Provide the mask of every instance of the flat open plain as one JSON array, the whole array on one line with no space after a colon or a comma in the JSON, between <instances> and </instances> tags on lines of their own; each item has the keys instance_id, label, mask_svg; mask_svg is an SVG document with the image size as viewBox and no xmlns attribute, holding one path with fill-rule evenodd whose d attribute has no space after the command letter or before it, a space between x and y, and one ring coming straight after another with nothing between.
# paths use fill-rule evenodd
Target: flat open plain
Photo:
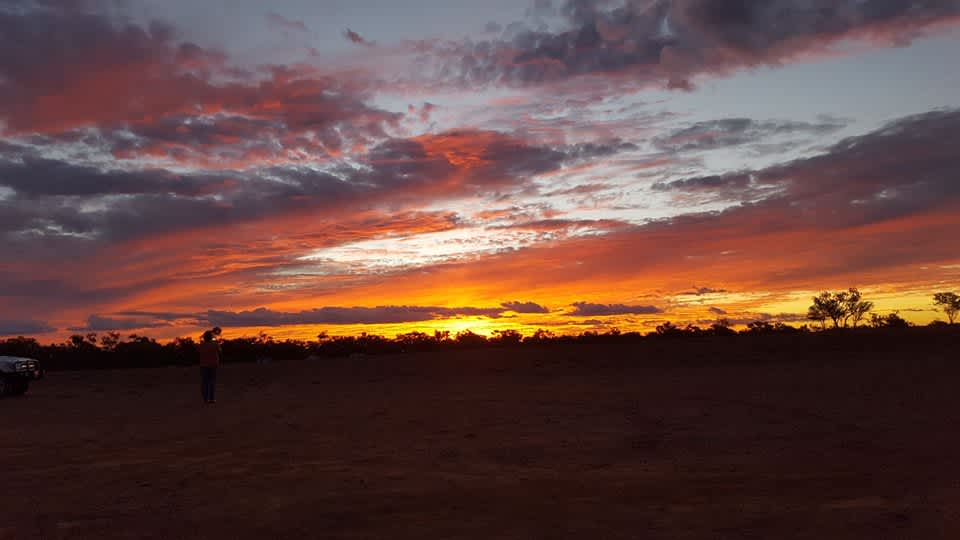
<instances>
[{"instance_id":1,"label":"flat open plain","mask_svg":"<svg viewBox=\"0 0 960 540\"><path fill-rule=\"evenodd\" d=\"M888 539L960 538L960 369L956 339L847 341L827 336L798 339L730 338L649 341L634 345L586 345L425 353L355 359L329 359L259 365L227 365L221 370L217 405L200 404L197 370L181 368L51 373L22 398L0 400L0 538L625 538Z\"/></svg>"}]
</instances>

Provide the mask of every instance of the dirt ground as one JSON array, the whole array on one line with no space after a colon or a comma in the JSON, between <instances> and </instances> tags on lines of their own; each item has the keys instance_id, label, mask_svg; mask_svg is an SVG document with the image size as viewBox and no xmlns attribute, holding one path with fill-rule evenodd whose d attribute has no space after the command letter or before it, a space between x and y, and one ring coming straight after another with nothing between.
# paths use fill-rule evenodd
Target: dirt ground
<instances>
[{"instance_id":1,"label":"dirt ground","mask_svg":"<svg viewBox=\"0 0 960 540\"><path fill-rule=\"evenodd\" d=\"M221 369L217 405L202 405L196 368L51 373L22 398L0 400L0 538L620 538L893 539L960 538L960 433L958 429L960 364L953 348L844 347L827 343L811 352L801 346L709 340L701 342L528 348L227 366Z\"/></svg>"}]
</instances>

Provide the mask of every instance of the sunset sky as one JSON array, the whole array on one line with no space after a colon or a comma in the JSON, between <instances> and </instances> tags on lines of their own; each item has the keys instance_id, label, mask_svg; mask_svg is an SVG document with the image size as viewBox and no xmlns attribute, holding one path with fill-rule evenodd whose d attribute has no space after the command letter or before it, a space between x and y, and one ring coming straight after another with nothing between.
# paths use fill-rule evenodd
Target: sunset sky
<instances>
[{"instance_id":1,"label":"sunset sky","mask_svg":"<svg viewBox=\"0 0 960 540\"><path fill-rule=\"evenodd\" d=\"M119 331L167 339L219 325L227 337L267 332L279 337L445 330L547 329L564 334L615 327L646 332L665 321L707 325L722 316L737 324L757 319L802 322L812 294L858 286L883 314L893 311L918 324L936 319L931 293L960 286L960 0L274 0L0 0L0 336L29 335L51 342L75 333Z\"/></svg>"}]
</instances>

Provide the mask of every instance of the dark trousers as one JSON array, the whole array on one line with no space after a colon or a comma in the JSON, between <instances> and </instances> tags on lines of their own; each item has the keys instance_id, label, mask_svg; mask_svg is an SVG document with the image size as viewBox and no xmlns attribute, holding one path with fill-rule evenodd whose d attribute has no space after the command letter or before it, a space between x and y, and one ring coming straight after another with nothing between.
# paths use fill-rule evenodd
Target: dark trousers
<instances>
[{"instance_id":1,"label":"dark trousers","mask_svg":"<svg viewBox=\"0 0 960 540\"><path fill-rule=\"evenodd\" d=\"M217 367L201 367L201 390L204 402L210 402L215 400L215 392L217 372Z\"/></svg>"}]
</instances>

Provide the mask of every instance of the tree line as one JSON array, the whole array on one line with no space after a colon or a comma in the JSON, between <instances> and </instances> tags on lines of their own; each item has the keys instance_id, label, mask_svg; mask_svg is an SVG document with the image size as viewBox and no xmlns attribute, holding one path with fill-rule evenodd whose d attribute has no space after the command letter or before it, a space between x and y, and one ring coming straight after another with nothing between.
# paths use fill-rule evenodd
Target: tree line
<instances>
[{"instance_id":1,"label":"tree line","mask_svg":"<svg viewBox=\"0 0 960 540\"><path fill-rule=\"evenodd\" d=\"M812 305L808 308L807 319L819 323L821 329L826 329L828 320L831 321L834 329L856 327L865 320L866 315L870 314L869 325L876 328L889 327L905 327L910 324L900 317L897 311L884 316L876 313L870 313L874 307L874 303L863 298L862 293L856 288L850 288L845 291L835 292L825 291L814 297ZM936 309L944 313L948 319L948 324L954 324L960 308L960 296L952 292L938 292L933 295L933 304Z\"/></svg>"},{"instance_id":2,"label":"tree line","mask_svg":"<svg viewBox=\"0 0 960 540\"><path fill-rule=\"evenodd\" d=\"M841 292L824 292L814 297L806 317L817 325L796 327L783 322L762 320L750 322L738 332L727 319L720 319L705 327L693 324L682 326L667 322L657 326L652 333L622 332L614 327L604 332L586 331L576 335L560 335L542 328L526 336L515 330L496 330L488 337L468 330L453 334L448 331L402 333L393 338L365 333L355 336L330 336L322 332L314 340L276 339L264 333L254 337L244 337L222 340L223 361L230 363L295 360L313 357L335 357L498 347L603 343L628 343L642 340L718 336L746 336L800 334L858 328L881 329L909 328L910 324L895 312L885 315L872 313L874 304L863 297L859 290L852 288ZM191 337L181 337L165 343L137 334L125 336L115 332L71 335L65 342L42 345L35 338L15 337L0 341L0 355L31 357L41 360L47 370L180 366L195 365L198 342ZM951 292L934 294L934 306L946 315L948 323L936 321L930 326L952 327L960 310L960 296Z\"/></svg>"}]
</instances>

